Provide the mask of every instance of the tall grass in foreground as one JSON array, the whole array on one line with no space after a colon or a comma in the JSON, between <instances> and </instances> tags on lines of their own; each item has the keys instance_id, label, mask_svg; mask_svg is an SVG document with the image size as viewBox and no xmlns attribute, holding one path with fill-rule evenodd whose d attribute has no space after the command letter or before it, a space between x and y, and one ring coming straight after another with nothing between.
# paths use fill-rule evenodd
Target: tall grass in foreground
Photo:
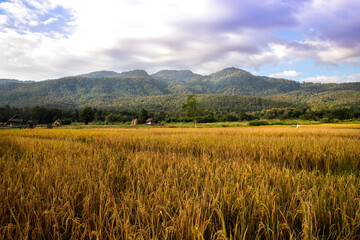
<instances>
[{"instance_id":1,"label":"tall grass in foreground","mask_svg":"<svg viewBox=\"0 0 360 240\"><path fill-rule=\"evenodd\" d=\"M244 128L238 129L160 129L24 130L18 131L6 130L0 131L0 239L306 239L360 239L360 129L332 129L330 125L322 128L309 127L297 129L289 127Z\"/></svg>"}]
</instances>

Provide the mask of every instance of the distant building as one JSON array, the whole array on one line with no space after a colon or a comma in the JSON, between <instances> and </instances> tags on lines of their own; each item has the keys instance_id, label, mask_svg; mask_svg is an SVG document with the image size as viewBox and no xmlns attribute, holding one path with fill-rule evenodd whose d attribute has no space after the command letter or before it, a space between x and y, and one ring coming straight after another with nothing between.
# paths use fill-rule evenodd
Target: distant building
<instances>
[{"instance_id":1,"label":"distant building","mask_svg":"<svg viewBox=\"0 0 360 240\"><path fill-rule=\"evenodd\" d=\"M145 121L145 125L156 125L159 123L152 118L149 118Z\"/></svg>"},{"instance_id":2,"label":"distant building","mask_svg":"<svg viewBox=\"0 0 360 240\"><path fill-rule=\"evenodd\" d=\"M34 121L30 120L26 122L26 128L31 128L31 129L36 127L36 123Z\"/></svg>"},{"instance_id":3,"label":"distant building","mask_svg":"<svg viewBox=\"0 0 360 240\"><path fill-rule=\"evenodd\" d=\"M23 127L22 123L23 125L23 119L19 118L18 115L14 115L13 117L8 120L5 124L5 125L9 125L11 129L12 128L21 128Z\"/></svg>"}]
</instances>

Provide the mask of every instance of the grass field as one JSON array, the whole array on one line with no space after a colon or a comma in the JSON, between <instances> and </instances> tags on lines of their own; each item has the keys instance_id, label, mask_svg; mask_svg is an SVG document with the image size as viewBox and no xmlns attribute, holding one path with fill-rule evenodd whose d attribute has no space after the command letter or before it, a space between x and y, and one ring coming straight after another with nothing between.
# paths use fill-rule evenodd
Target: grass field
<instances>
[{"instance_id":1,"label":"grass field","mask_svg":"<svg viewBox=\"0 0 360 240\"><path fill-rule=\"evenodd\" d=\"M0 130L0 239L308 239L360 239L360 124L326 124L303 126L297 129L293 126L240 127L185 129L177 128L117 129L68 129Z\"/></svg>"}]
</instances>

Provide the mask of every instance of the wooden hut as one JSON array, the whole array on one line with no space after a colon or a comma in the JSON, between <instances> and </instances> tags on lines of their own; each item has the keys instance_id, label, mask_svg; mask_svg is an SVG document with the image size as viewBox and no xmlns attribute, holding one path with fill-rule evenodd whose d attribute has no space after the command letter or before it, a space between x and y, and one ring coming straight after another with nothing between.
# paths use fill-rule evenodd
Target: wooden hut
<instances>
[{"instance_id":1,"label":"wooden hut","mask_svg":"<svg viewBox=\"0 0 360 240\"><path fill-rule=\"evenodd\" d=\"M30 120L26 122L26 128L31 128L31 129L36 127L36 123L34 121Z\"/></svg>"},{"instance_id":2,"label":"wooden hut","mask_svg":"<svg viewBox=\"0 0 360 240\"><path fill-rule=\"evenodd\" d=\"M157 125L157 120L156 122L153 118L149 118L145 121L145 125Z\"/></svg>"},{"instance_id":3,"label":"wooden hut","mask_svg":"<svg viewBox=\"0 0 360 240\"><path fill-rule=\"evenodd\" d=\"M14 115L13 117L8 120L5 124L5 125L9 125L11 129L12 128L22 128L23 126L23 118L22 120L19 116L18 118L18 115Z\"/></svg>"}]
</instances>

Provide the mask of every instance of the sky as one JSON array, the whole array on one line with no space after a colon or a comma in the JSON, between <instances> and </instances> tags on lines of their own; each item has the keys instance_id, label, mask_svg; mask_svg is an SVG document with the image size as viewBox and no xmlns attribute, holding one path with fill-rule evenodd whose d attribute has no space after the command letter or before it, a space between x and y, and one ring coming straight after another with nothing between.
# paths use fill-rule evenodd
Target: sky
<instances>
[{"instance_id":1,"label":"sky","mask_svg":"<svg viewBox=\"0 0 360 240\"><path fill-rule=\"evenodd\" d=\"M302 82L360 82L360 0L165 0L14 0L0 1L0 78L8 78L26 80L43 80L75 75L102 70L110 70L119 72L137 69L143 69L151 74L163 69L183 70L188 69L200 74L207 75L228 67L237 67L257 75L291 79Z\"/></svg>"}]
</instances>

